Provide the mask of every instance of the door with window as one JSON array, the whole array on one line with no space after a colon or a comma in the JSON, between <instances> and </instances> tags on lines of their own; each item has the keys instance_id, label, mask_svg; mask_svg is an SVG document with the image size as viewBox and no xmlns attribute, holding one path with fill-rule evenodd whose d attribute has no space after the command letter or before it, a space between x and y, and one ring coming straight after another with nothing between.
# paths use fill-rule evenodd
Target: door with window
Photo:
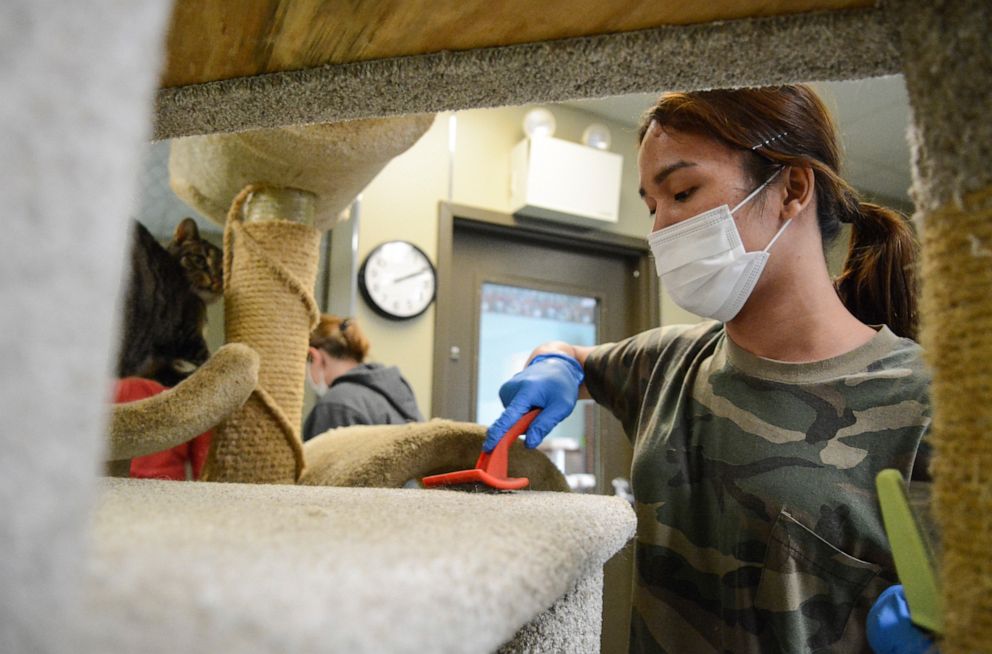
<instances>
[{"instance_id":1,"label":"door with window","mask_svg":"<svg viewBox=\"0 0 992 654\"><path fill-rule=\"evenodd\" d=\"M522 368L533 347L550 340L560 340L578 345L591 345L618 340L658 324L658 286L644 240L597 232L577 232L544 224L518 222L512 216L446 204L441 207L434 382L432 416L489 424L503 411L498 394L499 386ZM590 400L580 400L573 414L554 429L539 448L564 472L573 491L614 494L614 479L620 485L629 477L631 447L616 418ZM604 593L604 646L609 641L611 651L625 640L630 587L630 555L625 551L607 566Z\"/></svg>"}]
</instances>

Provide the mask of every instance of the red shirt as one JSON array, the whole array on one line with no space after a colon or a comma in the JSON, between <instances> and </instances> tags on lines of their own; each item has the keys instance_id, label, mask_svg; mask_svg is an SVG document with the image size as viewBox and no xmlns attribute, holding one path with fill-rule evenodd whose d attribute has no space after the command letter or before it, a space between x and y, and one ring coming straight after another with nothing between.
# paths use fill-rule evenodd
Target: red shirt
<instances>
[{"instance_id":1,"label":"red shirt","mask_svg":"<svg viewBox=\"0 0 992 654\"><path fill-rule=\"evenodd\" d=\"M131 459L130 478L141 478L181 480L187 480L186 466L188 461L192 470L192 479L199 479L210 445L211 431L207 431L187 442L164 451ZM117 381L115 392L114 403L126 403L150 397L167 390L166 387L152 380L134 377L129 377Z\"/></svg>"}]
</instances>

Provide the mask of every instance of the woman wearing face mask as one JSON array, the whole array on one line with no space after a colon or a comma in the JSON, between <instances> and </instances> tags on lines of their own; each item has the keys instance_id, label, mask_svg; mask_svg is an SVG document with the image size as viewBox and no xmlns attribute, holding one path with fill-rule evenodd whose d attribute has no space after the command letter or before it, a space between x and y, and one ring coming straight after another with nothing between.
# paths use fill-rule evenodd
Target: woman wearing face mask
<instances>
[{"instance_id":1,"label":"woman wearing face mask","mask_svg":"<svg viewBox=\"0 0 992 654\"><path fill-rule=\"evenodd\" d=\"M645 116L640 132L638 163L642 196L654 227L648 238L662 283L677 304L709 320L693 325L668 326L594 348L555 342L538 346L525 369L499 389L506 411L491 428L485 448L490 449L509 425L532 406L544 409L525 437L532 448L571 410L581 387L620 419L635 448L631 476L638 518L631 652L684 652L871 651L864 632L871 603L897 580L874 492L874 475L885 467L924 477L929 421L928 378L914 337L917 323L914 272L916 243L910 224L897 213L863 202L838 175L839 150L832 121L819 98L806 85L770 88L665 94ZM828 273L824 252L844 223L850 224L852 237L845 271L834 281Z\"/></svg>"},{"instance_id":2,"label":"woman wearing face mask","mask_svg":"<svg viewBox=\"0 0 992 654\"><path fill-rule=\"evenodd\" d=\"M354 320L324 314L310 336L306 380L319 399L304 423L302 435L304 441L333 428L354 425L392 424L422 421L412 389L396 367L364 362L369 349L369 342Z\"/></svg>"}]
</instances>

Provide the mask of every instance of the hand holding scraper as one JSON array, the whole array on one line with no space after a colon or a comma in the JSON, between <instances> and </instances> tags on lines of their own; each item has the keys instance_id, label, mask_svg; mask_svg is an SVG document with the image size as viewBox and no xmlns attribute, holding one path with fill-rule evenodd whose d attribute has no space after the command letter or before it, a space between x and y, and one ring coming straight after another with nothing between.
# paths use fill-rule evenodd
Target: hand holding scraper
<instances>
[{"instance_id":1,"label":"hand holding scraper","mask_svg":"<svg viewBox=\"0 0 992 654\"><path fill-rule=\"evenodd\" d=\"M484 492L518 490L526 487L529 483L529 479L524 477L513 478L507 476L508 460L508 451L513 442L528 428L540 411L534 408L523 416L505 433L491 452L482 451L474 467L475 468L425 477L421 481L425 487L442 487L460 490L480 491Z\"/></svg>"}]
</instances>

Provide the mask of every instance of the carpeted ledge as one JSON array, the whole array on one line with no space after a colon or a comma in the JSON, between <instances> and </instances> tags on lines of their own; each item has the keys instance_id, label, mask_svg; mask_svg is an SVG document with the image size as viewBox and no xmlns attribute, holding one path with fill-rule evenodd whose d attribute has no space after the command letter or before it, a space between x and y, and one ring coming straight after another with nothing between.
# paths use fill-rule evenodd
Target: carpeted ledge
<instances>
[{"instance_id":1,"label":"carpeted ledge","mask_svg":"<svg viewBox=\"0 0 992 654\"><path fill-rule=\"evenodd\" d=\"M485 437L486 427L480 424L439 419L400 425L358 425L330 430L304 443L303 450L307 465L298 482L303 485L356 487L401 488L410 480L474 467ZM526 449L521 441L511 444L508 459L508 476L529 478L528 490L558 491L569 492L567 481L544 453L534 449Z\"/></svg>"},{"instance_id":2,"label":"carpeted ledge","mask_svg":"<svg viewBox=\"0 0 992 654\"><path fill-rule=\"evenodd\" d=\"M603 589L603 570L596 570L578 581L575 586L554 604L517 632L513 639L498 650L498 654L532 654L591 653L600 651L600 635Z\"/></svg>"},{"instance_id":3,"label":"carpeted ledge","mask_svg":"<svg viewBox=\"0 0 992 654\"><path fill-rule=\"evenodd\" d=\"M892 0L887 3L896 40L903 52L906 85L912 110L911 139L914 181L911 193L918 211L937 211L952 203L960 207L968 194L982 191L992 185L992 124L987 115L992 103L992 85L988 79L992 67L992 43L988 30L992 22L992 4L985 0Z\"/></svg>"},{"instance_id":4,"label":"carpeted ledge","mask_svg":"<svg viewBox=\"0 0 992 654\"><path fill-rule=\"evenodd\" d=\"M635 518L628 505L618 498L560 493L526 492L492 495L437 490L332 488L106 479L94 520L83 610L89 629L83 651L202 652L276 653L343 652L355 653L494 652L526 626L519 640L501 651L585 651L585 643L598 643L602 565L634 534Z\"/></svg>"},{"instance_id":5,"label":"carpeted ledge","mask_svg":"<svg viewBox=\"0 0 992 654\"><path fill-rule=\"evenodd\" d=\"M511 105L664 90L748 86L806 81L862 78L900 72L900 59L883 12L877 9L809 13L653 29L548 42L386 59L250 77L160 90L157 98L155 139L218 132L232 132L289 125Z\"/></svg>"}]
</instances>

